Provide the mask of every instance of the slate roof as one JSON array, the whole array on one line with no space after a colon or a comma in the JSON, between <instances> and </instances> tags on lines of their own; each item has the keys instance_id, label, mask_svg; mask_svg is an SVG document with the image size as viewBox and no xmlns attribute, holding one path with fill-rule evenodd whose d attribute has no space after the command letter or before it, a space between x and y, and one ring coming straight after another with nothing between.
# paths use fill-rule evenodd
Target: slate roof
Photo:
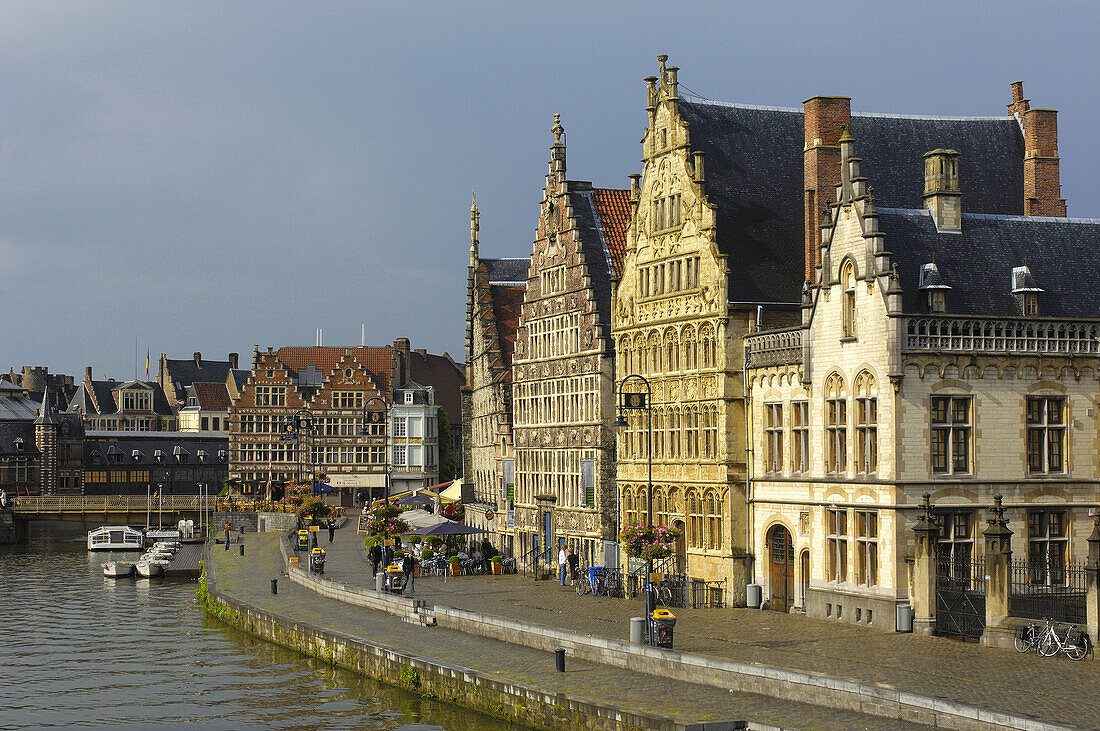
<instances>
[{"instance_id":1,"label":"slate roof","mask_svg":"<svg viewBox=\"0 0 1100 731\"><path fill-rule=\"evenodd\" d=\"M35 420L39 406L34 400L20 396L2 396L0 399L0 421L18 420L16 421L28 420L32 422Z\"/></svg>"},{"instance_id":2,"label":"slate roof","mask_svg":"<svg viewBox=\"0 0 1100 731\"><path fill-rule=\"evenodd\" d=\"M481 262L489 268L489 283L527 283L530 258L524 258L480 259Z\"/></svg>"},{"instance_id":3,"label":"slate roof","mask_svg":"<svg viewBox=\"0 0 1100 731\"><path fill-rule=\"evenodd\" d=\"M891 260L897 264L903 293L903 309L907 312L925 312L919 293L920 267L934 259L941 279L953 289L946 290L947 312L993 316L1017 314L1012 293L1012 269L1026 263L1037 286L1045 290L1040 296L1040 313L1042 317L1100 318L1100 260L1096 253L1100 240L1100 220L971 214L962 214L962 234L938 234L932 216L927 211L884 208L879 207L879 228L886 234L886 248L892 252Z\"/></svg>"},{"instance_id":4,"label":"slate roof","mask_svg":"<svg viewBox=\"0 0 1100 731\"><path fill-rule=\"evenodd\" d=\"M116 405L113 392L123 386L136 383L151 389L153 393L152 413L171 417L174 412L158 383L154 381L132 381L125 383L111 380L107 381L100 381L92 380L91 385L91 392L89 392L87 380L81 384L65 411L74 412L80 407L84 415L109 414L119 413L119 409Z\"/></svg>"},{"instance_id":5,"label":"slate roof","mask_svg":"<svg viewBox=\"0 0 1100 731\"><path fill-rule=\"evenodd\" d=\"M512 364L519 321L523 303L525 290L525 286L490 285L490 290L493 310L501 354L505 368L510 371Z\"/></svg>"},{"instance_id":6,"label":"slate roof","mask_svg":"<svg viewBox=\"0 0 1100 731\"><path fill-rule=\"evenodd\" d=\"M611 189L597 188L592 191L591 201L595 209L607 257L610 263L613 279L621 277L622 263L626 248L626 233L631 217L630 192L626 189Z\"/></svg>"},{"instance_id":7,"label":"slate roof","mask_svg":"<svg viewBox=\"0 0 1100 731\"><path fill-rule=\"evenodd\" d=\"M688 123L691 148L705 152L705 190L711 203L717 205L718 246L729 258L729 300L751 302L799 302L804 275L804 128L802 110L738 105L683 98L679 103L680 114ZM852 113L852 130L864 177L868 177L879 207L921 208L924 152L938 148L951 148L960 152L959 175L965 209L996 213L1022 213L1023 199L1022 169L1023 141L1018 123L1012 118L935 118Z\"/></svg>"},{"instance_id":8,"label":"slate roof","mask_svg":"<svg viewBox=\"0 0 1100 731\"><path fill-rule=\"evenodd\" d=\"M179 392L173 396L179 399L184 398L187 387L196 382L208 382L225 381L230 370L230 361L221 361L201 359L197 365L193 357L189 359L165 359L166 367L172 384Z\"/></svg>"},{"instance_id":9,"label":"slate roof","mask_svg":"<svg viewBox=\"0 0 1100 731\"><path fill-rule=\"evenodd\" d=\"M224 381L215 383L196 382L192 384L199 406L202 410L215 411L227 411L230 406L229 392Z\"/></svg>"},{"instance_id":10,"label":"slate roof","mask_svg":"<svg viewBox=\"0 0 1100 731\"><path fill-rule=\"evenodd\" d=\"M163 464L179 464L174 456L174 448L179 447L187 454L186 465L223 465L228 463L219 461L219 452L224 451L228 459L228 435L219 435L215 433L173 432L147 432L91 431L86 434L83 447L84 461L85 466L100 467L115 464L122 466L155 466ZM156 461L156 449L164 454L164 462ZM200 449L206 453L205 461L199 463L198 459ZM109 454L120 455L117 462L109 458ZM136 460L133 454L135 450L140 453ZM94 460L97 454L100 461Z\"/></svg>"},{"instance_id":11,"label":"slate roof","mask_svg":"<svg viewBox=\"0 0 1100 731\"><path fill-rule=\"evenodd\" d=\"M33 422L24 420L0 420L0 455L9 456L21 455L26 456L36 456L40 454L35 442ZM22 439L22 449L20 450L15 447L16 439Z\"/></svg>"},{"instance_id":12,"label":"slate roof","mask_svg":"<svg viewBox=\"0 0 1100 731\"><path fill-rule=\"evenodd\" d=\"M244 388L250 375L250 371L246 369L233 369L231 372L238 392Z\"/></svg>"}]
</instances>

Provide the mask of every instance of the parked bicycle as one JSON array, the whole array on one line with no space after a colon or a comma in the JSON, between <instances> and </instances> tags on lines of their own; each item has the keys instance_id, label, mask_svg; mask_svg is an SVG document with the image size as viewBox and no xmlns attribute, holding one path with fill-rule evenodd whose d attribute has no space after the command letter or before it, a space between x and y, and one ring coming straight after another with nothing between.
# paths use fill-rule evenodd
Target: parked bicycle
<instances>
[{"instance_id":1,"label":"parked bicycle","mask_svg":"<svg viewBox=\"0 0 1100 731\"><path fill-rule=\"evenodd\" d=\"M1044 657L1051 657L1061 652L1072 660L1080 661L1087 655L1090 649L1091 641L1087 633L1081 632L1076 624L1069 624L1064 636L1059 636L1056 630L1056 623L1051 619L1047 619L1047 626L1039 637L1037 648L1038 654Z\"/></svg>"},{"instance_id":2,"label":"parked bicycle","mask_svg":"<svg viewBox=\"0 0 1100 731\"><path fill-rule=\"evenodd\" d=\"M1015 632L1014 642L1014 646L1017 651L1021 653L1026 653L1032 650L1037 650L1039 637L1041 632L1035 623L1033 622L1025 626L1018 627Z\"/></svg>"},{"instance_id":3,"label":"parked bicycle","mask_svg":"<svg viewBox=\"0 0 1100 731\"><path fill-rule=\"evenodd\" d=\"M644 588L648 591L652 591L655 603L660 606L673 606L673 598L671 589L666 580L652 584L646 584Z\"/></svg>"}]
</instances>

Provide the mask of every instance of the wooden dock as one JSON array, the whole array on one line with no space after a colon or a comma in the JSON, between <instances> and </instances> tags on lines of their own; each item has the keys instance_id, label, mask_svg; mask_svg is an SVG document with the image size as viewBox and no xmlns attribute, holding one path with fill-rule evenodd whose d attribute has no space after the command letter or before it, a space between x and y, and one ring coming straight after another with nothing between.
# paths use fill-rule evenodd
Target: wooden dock
<instances>
[{"instance_id":1,"label":"wooden dock","mask_svg":"<svg viewBox=\"0 0 1100 731\"><path fill-rule=\"evenodd\" d=\"M164 578L196 578L200 576L203 547L202 543L187 543L181 545L164 571Z\"/></svg>"}]
</instances>

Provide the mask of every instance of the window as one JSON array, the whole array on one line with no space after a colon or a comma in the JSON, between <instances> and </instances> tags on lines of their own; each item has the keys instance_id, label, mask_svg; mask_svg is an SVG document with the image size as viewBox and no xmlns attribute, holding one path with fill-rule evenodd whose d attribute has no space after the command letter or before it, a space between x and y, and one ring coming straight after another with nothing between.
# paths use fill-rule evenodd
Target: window
<instances>
[{"instance_id":1,"label":"window","mask_svg":"<svg viewBox=\"0 0 1100 731\"><path fill-rule=\"evenodd\" d=\"M764 404L765 414L765 472L782 472L782 450L783 438L782 415L782 404L776 403Z\"/></svg>"},{"instance_id":2,"label":"window","mask_svg":"<svg viewBox=\"0 0 1100 731\"><path fill-rule=\"evenodd\" d=\"M716 491L710 491L706 501L707 515L706 519L707 525L707 548L715 550L720 549L722 545L722 527L721 523L722 507L722 500L719 496Z\"/></svg>"},{"instance_id":3,"label":"window","mask_svg":"<svg viewBox=\"0 0 1100 731\"><path fill-rule=\"evenodd\" d=\"M947 474L970 472L971 409L971 397L951 396L934 396L931 400L931 460L933 473Z\"/></svg>"},{"instance_id":4,"label":"window","mask_svg":"<svg viewBox=\"0 0 1100 731\"><path fill-rule=\"evenodd\" d=\"M841 274L841 283L843 291L842 338L855 338L856 330L856 280L854 272L854 266L850 260L843 267Z\"/></svg>"},{"instance_id":5,"label":"window","mask_svg":"<svg viewBox=\"0 0 1100 731\"><path fill-rule=\"evenodd\" d=\"M856 472L871 474L877 472L877 398L873 395L875 388L875 378L870 374L864 371L855 379L856 405L856 436L857 440L856 463Z\"/></svg>"},{"instance_id":6,"label":"window","mask_svg":"<svg viewBox=\"0 0 1100 731\"><path fill-rule=\"evenodd\" d=\"M1063 472L1065 468L1064 458L1065 448L1065 397L1027 397L1027 443L1028 471L1032 473L1044 473Z\"/></svg>"},{"instance_id":7,"label":"window","mask_svg":"<svg viewBox=\"0 0 1100 731\"><path fill-rule=\"evenodd\" d=\"M201 417L201 425L200 429L203 431L207 431L209 428L209 421L207 417Z\"/></svg>"},{"instance_id":8,"label":"window","mask_svg":"<svg viewBox=\"0 0 1100 731\"><path fill-rule=\"evenodd\" d=\"M945 291L941 289L933 289L927 291L929 311L937 313L941 313L946 311L946 304Z\"/></svg>"},{"instance_id":9,"label":"window","mask_svg":"<svg viewBox=\"0 0 1100 731\"><path fill-rule=\"evenodd\" d=\"M808 402L802 401L791 403L792 428L791 433L791 470L795 472L808 472L809 446L809 433Z\"/></svg>"},{"instance_id":10,"label":"window","mask_svg":"<svg viewBox=\"0 0 1100 731\"><path fill-rule=\"evenodd\" d=\"M830 508L826 510L827 546L827 571L826 580L841 582L846 581L847 571L847 525L848 517L846 509L838 509Z\"/></svg>"},{"instance_id":11,"label":"window","mask_svg":"<svg viewBox=\"0 0 1100 731\"><path fill-rule=\"evenodd\" d=\"M847 415L846 411L847 403L845 396L843 383L838 376L834 375L827 380L826 387L826 422L827 458L826 471L833 473L845 472L847 468Z\"/></svg>"},{"instance_id":12,"label":"window","mask_svg":"<svg viewBox=\"0 0 1100 731\"><path fill-rule=\"evenodd\" d=\"M701 513L701 508L698 494L694 491L690 491L687 500L688 505L689 535L689 542L691 547L696 548L702 548L704 540L703 529L703 517Z\"/></svg>"},{"instance_id":13,"label":"window","mask_svg":"<svg viewBox=\"0 0 1100 731\"><path fill-rule=\"evenodd\" d=\"M256 406L285 406L285 387L281 386L256 386Z\"/></svg>"},{"instance_id":14,"label":"window","mask_svg":"<svg viewBox=\"0 0 1100 731\"><path fill-rule=\"evenodd\" d=\"M362 391L334 391L332 394L332 404L333 408L342 409L362 409L364 400Z\"/></svg>"},{"instance_id":15,"label":"window","mask_svg":"<svg viewBox=\"0 0 1100 731\"><path fill-rule=\"evenodd\" d=\"M1039 314L1039 302L1037 293L1025 293L1023 299L1023 314L1026 316L1035 316Z\"/></svg>"},{"instance_id":16,"label":"window","mask_svg":"<svg viewBox=\"0 0 1100 731\"><path fill-rule=\"evenodd\" d=\"M393 446L393 462L394 466L406 466L406 446L403 445Z\"/></svg>"},{"instance_id":17,"label":"window","mask_svg":"<svg viewBox=\"0 0 1100 731\"><path fill-rule=\"evenodd\" d=\"M410 404L414 403L414 393L410 391L404 392L404 404Z\"/></svg>"},{"instance_id":18,"label":"window","mask_svg":"<svg viewBox=\"0 0 1100 731\"><path fill-rule=\"evenodd\" d=\"M1028 511L1028 553L1029 579L1032 584L1045 585L1062 585L1066 583L1066 568L1068 541L1066 530L1066 513L1062 511Z\"/></svg>"},{"instance_id":19,"label":"window","mask_svg":"<svg viewBox=\"0 0 1100 731\"><path fill-rule=\"evenodd\" d=\"M966 576L969 576L969 566L971 562L973 553L973 528L975 523L973 511L944 512L938 515L941 527L937 545L937 556L939 561L949 564L953 576L956 572L955 567L965 567Z\"/></svg>"},{"instance_id":20,"label":"window","mask_svg":"<svg viewBox=\"0 0 1100 731\"><path fill-rule=\"evenodd\" d=\"M877 585L878 547L878 516L877 511L855 511L856 522L857 578L858 583L870 586Z\"/></svg>"},{"instance_id":21,"label":"window","mask_svg":"<svg viewBox=\"0 0 1100 731\"><path fill-rule=\"evenodd\" d=\"M404 417L395 417L393 420L393 437L407 437L407 419Z\"/></svg>"},{"instance_id":22,"label":"window","mask_svg":"<svg viewBox=\"0 0 1100 731\"><path fill-rule=\"evenodd\" d=\"M151 394L143 391L123 391L123 411L146 410L150 410L151 398Z\"/></svg>"}]
</instances>

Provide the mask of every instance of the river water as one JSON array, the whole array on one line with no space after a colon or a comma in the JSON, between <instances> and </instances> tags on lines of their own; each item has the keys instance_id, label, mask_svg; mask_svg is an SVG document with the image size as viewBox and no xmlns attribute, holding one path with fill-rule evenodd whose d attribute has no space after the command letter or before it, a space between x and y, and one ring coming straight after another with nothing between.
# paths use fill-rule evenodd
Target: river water
<instances>
[{"instance_id":1,"label":"river water","mask_svg":"<svg viewBox=\"0 0 1100 731\"><path fill-rule=\"evenodd\" d=\"M484 729L494 731L518 727L456 707L423 698L255 639L206 616L195 604L196 582L103 578L100 565L108 554L87 552L83 537L32 537L28 543L0 547L0 729L65 727L291 729L399 729L409 731Z\"/></svg>"}]
</instances>

